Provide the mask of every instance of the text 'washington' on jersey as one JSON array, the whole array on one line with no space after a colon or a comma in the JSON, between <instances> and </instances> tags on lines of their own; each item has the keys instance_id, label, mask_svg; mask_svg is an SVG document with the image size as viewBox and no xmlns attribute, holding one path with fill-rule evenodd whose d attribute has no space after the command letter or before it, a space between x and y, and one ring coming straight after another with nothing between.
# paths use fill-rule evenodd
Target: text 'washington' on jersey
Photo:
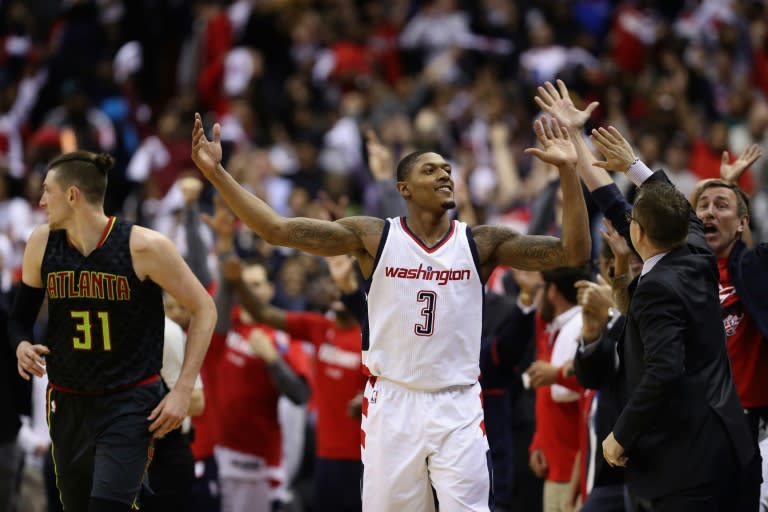
<instances>
[{"instance_id":1,"label":"text 'washington' on jersey","mask_svg":"<svg viewBox=\"0 0 768 512\"><path fill-rule=\"evenodd\" d=\"M128 301L132 298L129 282L126 276L104 272L90 271L81 271L76 279L75 272L70 270L51 272L47 274L47 290L49 299L69 299L73 298L96 299L102 299L118 301Z\"/></svg>"},{"instance_id":2,"label":"text 'washington' on jersey","mask_svg":"<svg viewBox=\"0 0 768 512\"><path fill-rule=\"evenodd\" d=\"M424 268L422 264L417 267L395 267L385 266L385 274L386 278L406 279L430 281L437 281L437 285L445 285L449 281L458 281L469 280L472 272L468 269L451 269L435 270L431 265Z\"/></svg>"}]
</instances>

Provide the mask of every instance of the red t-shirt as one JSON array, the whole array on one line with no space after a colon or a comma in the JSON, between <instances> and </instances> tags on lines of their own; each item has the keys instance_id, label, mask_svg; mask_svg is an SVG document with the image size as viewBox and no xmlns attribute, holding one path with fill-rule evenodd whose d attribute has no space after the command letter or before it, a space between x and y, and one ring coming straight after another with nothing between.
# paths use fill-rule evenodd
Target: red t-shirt
<instances>
[{"instance_id":1,"label":"red t-shirt","mask_svg":"<svg viewBox=\"0 0 768 512\"><path fill-rule=\"evenodd\" d=\"M248 341L250 332L257 328L267 333L277 348L284 361L299 375L308 378L312 365L300 342L293 342L287 334L262 324L244 324L236 316L228 334L214 333L206 358L214 368L214 372L204 374L210 378L203 385L210 388L210 395L215 403L216 443L242 453L263 457L269 466L278 466L281 459L281 433L277 412L277 404L280 393L274 384L263 360L254 353Z\"/></svg>"},{"instance_id":2,"label":"red t-shirt","mask_svg":"<svg viewBox=\"0 0 768 512\"><path fill-rule=\"evenodd\" d=\"M727 351L731 362L734 383L743 407L748 408L768 406L768 347L754 320L744 307L730 280L727 259L718 259L718 265L720 276L719 291L723 323L727 339Z\"/></svg>"},{"instance_id":3,"label":"red t-shirt","mask_svg":"<svg viewBox=\"0 0 768 512\"><path fill-rule=\"evenodd\" d=\"M556 402L552 399L551 386L543 386L536 389L535 412L536 430L528 451L542 449L549 470L545 480L556 482L568 482L571 478L574 460L579 448L580 420L580 409L579 400L568 402ZM536 318L536 335L537 359L547 361L551 359L552 348L549 344L549 334L545 329L544 323L537 313Z\"/></svg>"},{"instance_id":4,"label":"red t-shirt","mask_svg":"<svg viewBox=\"0 0 768 512\"><path fill-rule=\"evenodd\" d=\"M342 329L331 320L317 313L308 313L290 312L286 314L287 330L293 337L312 342L316 348L313 399L317 409L316 441L317 445L316 452L318 457L329 459L360 460L361 455L360 440L360 419L350 417L347 412L348 403L359 393L364 390L366 379L362 371L361 350L361 330L358 324Z\"/></svg>"}]
</instances>

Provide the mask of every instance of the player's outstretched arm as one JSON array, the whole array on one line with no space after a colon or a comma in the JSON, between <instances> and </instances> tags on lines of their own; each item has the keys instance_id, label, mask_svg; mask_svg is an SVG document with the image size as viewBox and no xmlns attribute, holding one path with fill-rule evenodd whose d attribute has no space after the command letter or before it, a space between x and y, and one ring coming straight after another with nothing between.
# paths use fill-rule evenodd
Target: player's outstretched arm
<instances>
[{"instance_id":1,"label":"player's outstretched arm","mask_svg":"<svg viewBox=\"0 0 768 512\"><path fill-rule=\"evenodd\" d=\"M524 270L542 270L564 266L577 266L589 261L591 250L591 240L586 207L577 170L577 152L567 130L559 125L558 121L538 120L534 125L534 129L541 144L541 148L527 148L526 152L558 168L563 196L563 234L561 239L545 236L523 235L511 229L498 226L481 226L473 230L481 262L487 269L497 265L507 265Z\"/></svg>"},{"instance_id":2,"label":"player's outstretched arm","mask_svg":"<svg viewBox=\"0 0 768 512\"><path fill-rule=\"evenodd\" d=\"M353 217L334 222L299 217L295 218L286 218L279 215L268 204L246 190L225 170L221 163L222 153L220 138L221 127L217 122L213 127L213 140L209 141L205 135L200 115L196 113L192 139L192 159L203 174L216 188L237 217L243 220L249 228L270 244L295 248L317 255L328 256L349 253L355 253L363 250L375 256L379 236L383 228L383 220L367 217Z\"/></svg>"}]
</instances>

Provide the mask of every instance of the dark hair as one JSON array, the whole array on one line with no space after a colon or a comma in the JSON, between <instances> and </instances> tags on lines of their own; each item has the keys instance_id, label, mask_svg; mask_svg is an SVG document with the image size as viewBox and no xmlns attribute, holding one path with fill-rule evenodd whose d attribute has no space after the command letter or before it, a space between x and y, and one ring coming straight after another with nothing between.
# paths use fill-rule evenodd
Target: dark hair
<instances>
[{"instance_id":1,"label":"dark hair","mask_svg":"<svg viewBox=\"0 0 768 512\"><path fill-rule=\"evenodd\" d=\"M397 166L396 175L398 181L405 181L408 177L413 166L418 158L424 154L428 153L431 151L421 150L410 153L401 159Z\"/></svg>"},{"instance_id":2,"label":"dark hair","mask_svg":"<svg viewBox=\"0 0 768 512\"><path fill-rule=\"evenodd\" d=\"M737 204L737 214L740 218L749 214L749 196L736 184L720 179L712 179L706 181L702 186L697 189L695 196L692 198L693 202L693 207L696 208L696 204L701 194L704 190L712 188L726 188L732 190L736 196Z\"/></svg>"},{"instance_id":3,"label":"dark hair","mask_svg":"<svg viewBox=\"0 0 768 512\"><path fill-rule=\"evenodd\" d=\"M671 183L659 181L650 181L643 184L639 189L632 210L632 216L644 231L652 242L660 249L667 250L684 244L687 239L691 211L691 207L687 199Z\"/></svg>"},{"instance_id":4,"label":"dark hair","mask_svg":"<svg viewBox=\"0 0 768 512\"><path fill-rule=\"evenodd\" d=\"M580 280L591 280L591 270L589 264L576 267L561 267L549 270L542 271L542 277L545 285L552 283L568 303L577 304L577 291L575 287L575 283Z\"/></svg>"},{"instance_id":5,"label":"dark hair","mask_svg":"<svg viewBox=\"0 0 768 512\"><path fill-rule=\"evenodd\" d=\"M80 150L60 155L49 163L48 170L56 170L56 179L62 187L76 186L80 189L89 203L94 204L103 203L107 185L107 176L114 164L114 160L111 155L104 153L96 153Z\"/></svg>"}]
</instances>

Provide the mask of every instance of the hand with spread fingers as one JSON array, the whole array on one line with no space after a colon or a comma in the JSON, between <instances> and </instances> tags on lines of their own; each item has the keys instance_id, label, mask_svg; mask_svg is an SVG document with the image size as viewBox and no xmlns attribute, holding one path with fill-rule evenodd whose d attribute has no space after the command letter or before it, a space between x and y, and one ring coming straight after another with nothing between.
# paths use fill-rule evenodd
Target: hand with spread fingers
<instances>
[{"instance_id":1,"label":"hand with spread fingers","mask_svg":"<svg viewBox=\"0 0 768 512\"><path fill-rule=\"evenodd\" d=\"M577 160L577 151L571 139L567 129L561 126L555 119L544 117L534 122L534 130L542 147L538 148L532 147L524 150L525 153L536 157L543 161L559 168L565 166L570 167L575 171Z\"/></svg>"},{"instance_id":2,"label":"hand with spread fingers","mask_svg":"<svg viewBox=\"0 0 768 512\"><path fill-rule=\"evenodd\" d=\"M574 105L564 81L557 79L557 88L549 81L545 82L544 85L537 88L538 94L534 99L538 106L545 112L558 121L561 126L570 129L581 129L590 117L592 113L599 104L598 102L592 102L584 110L580 110Z\"/></svg>"},{"instance_id":3,"label":"hand with spread fingers","mask_svg":"<svg viewBox=\"0 0 768 512\"><path fill-rule=\"evenodd\" d=\"M600 230L601 239L609 246L614 257L614 272L613 276L618 276L626 274L629 270L629 259L632 253L632 249L629 246L626 240L615 228L609 219L603 218L604 229Z\"/></svg>"},{"instance_id":4,"label":"hand with spread fingers","mask_svg":"<svg viewBox=\"0 0 768 512\"><path fill-rule=\"evenodd\" d=\"M358 289L358 277L355 268L356 261L354 256L348 255L342 255L327 257L325 259L328 265L331 276L336 284L343 293L351 293Z\"/></svg>"},{"instance_id":5,"label":"hand with spread fingers","mask_svg":"<svg viewBox=\"0 0 768 512\"><path fill-rule=\"evenodd\" d=\"M373 130L366 131L366 148L368 156L368 163L371 173L376 180L386 181L392 179L395 175L395 167L392 152L381 142L376 134Z\"/></svg>"},{"instance_id":6,"label":"hand with spread fingers","mask_svg":"<svg viewBox=\"0 0 768 512\"><path fill-rule=\"evenodd\" d=\"M206 178L210 180L215 177L222 159L221 132L221 127L219 123L215 123L212 130L213 136L213 140L209 141L205 135L200 114L196 113L193 130L192 143L192 151L191 156L193 161Z\"/></svg>"},{"instance_id":7,"label":"hand with spread fingers","mask_svg":"<svg viewBox=\"0 0 768 512\"><path fill-rule=\"evenodd\" d=\"M221 254L233 251L235 246L235 242L236 218L219 194L214 197L214 207L213 216L202 212L200 215L201 220L208 226L209 226L216 236L215 246L217 252Z\"/></svg>"},{"instance_id":8,"label":"hand with spread fingers","mask_svg":"<svg viewBox=\"0 0 768 512\"><path fill-rule=\"evenodd\" d=\"M723 151L722 156L720 170L720 177L725 181L733 183L737 182L744 172L758 159L762 156L762 148L757 144L752 144L746 148L742 154L733 163L729 163L730 159L728 151Z\"/></svg>"},{"instance_id":9,"label":"hand with spread fingers","mask_svg":"<svg viewBox=\"0 0 768 512\"><path fill-rule=\"evenodd\" d=\"M592 164L607 170L621 172L627 172L629 168L636 158L632 148L630 144L615 127L609 126L607 129L602 127L592 130L590 138L603 157L604 161L597 161Z\"/></svg>"}]
</instances>

